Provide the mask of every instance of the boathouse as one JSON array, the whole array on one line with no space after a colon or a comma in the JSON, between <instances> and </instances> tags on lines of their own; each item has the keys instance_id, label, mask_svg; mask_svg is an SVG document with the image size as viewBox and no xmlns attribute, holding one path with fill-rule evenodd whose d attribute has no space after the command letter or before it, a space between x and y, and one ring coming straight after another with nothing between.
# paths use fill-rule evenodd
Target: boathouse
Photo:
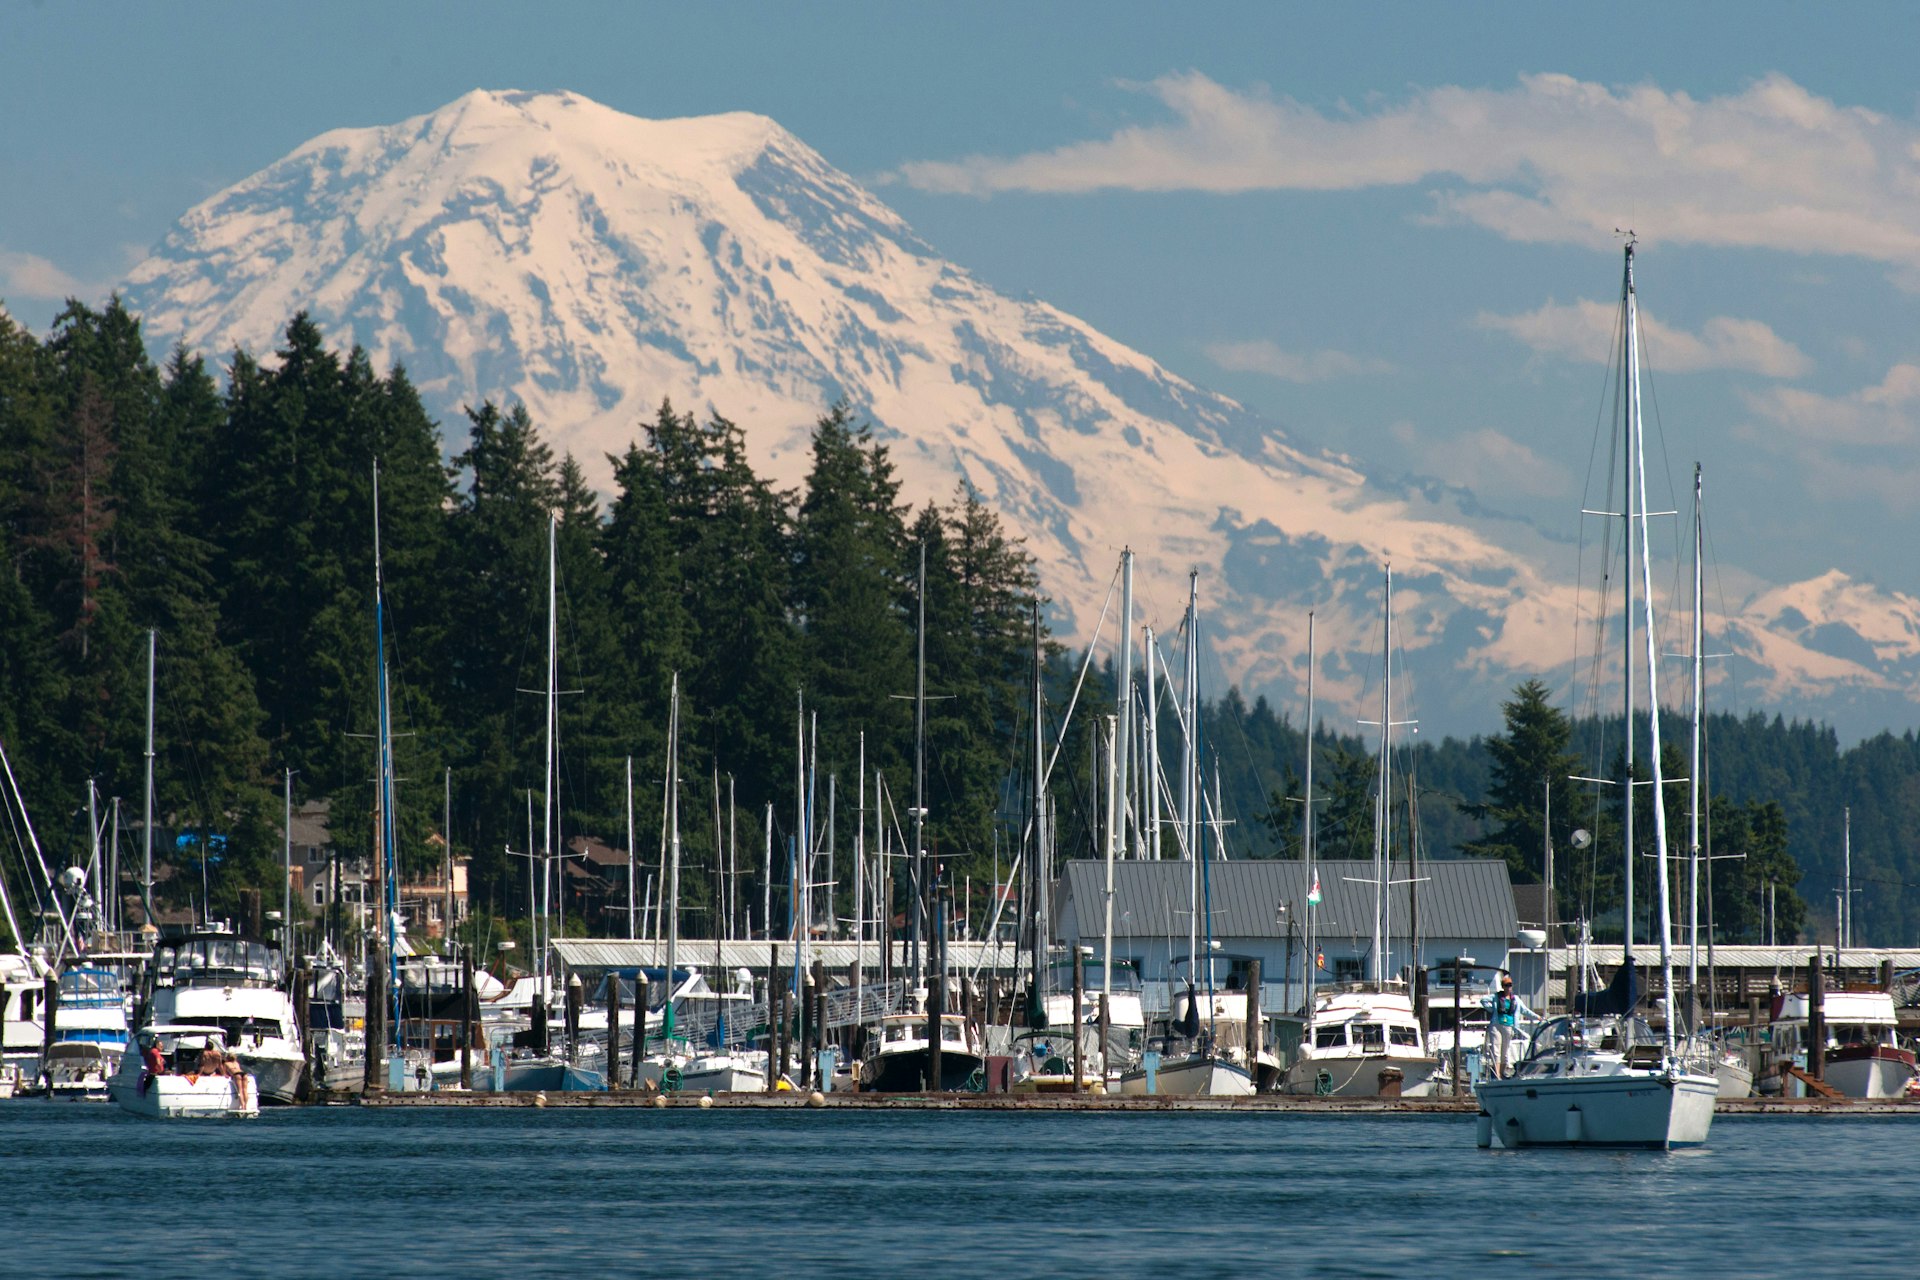
<instances>
[{"instance_id":1,"label":"boathouse","mask_svg":"<svg viewBox=\"0 0 1920 1280\"><path fill-rule=\"evenodd\" d=\"M1372 978L1376 893L1372 860L1319 860L1312 866L1293 860L1226 860L1201 863L1199 951L1213 943L1217 980L1243 975L1258 958L1264 987L1291 1006L1301 998L1310 972L1318 984ZM1504 862L1482 859L1424 861L1411 878L1404 863L1396 864L1386 900L1384 975L1405 980L1411 969L1469 957L1482 964L1502 966L1522 947L1510 873ZM1194 901L1194 866L1186 861L1126 861L1113 864L1113 957L1131 962L1141 980L1151 986L1183 980ZM1105 930L1106 862L1086 860L1068 862L1055 887L1054 941L1100 952ZM1313 954L1306 953L1311 929Z\"/></svg>"}]
</instances>

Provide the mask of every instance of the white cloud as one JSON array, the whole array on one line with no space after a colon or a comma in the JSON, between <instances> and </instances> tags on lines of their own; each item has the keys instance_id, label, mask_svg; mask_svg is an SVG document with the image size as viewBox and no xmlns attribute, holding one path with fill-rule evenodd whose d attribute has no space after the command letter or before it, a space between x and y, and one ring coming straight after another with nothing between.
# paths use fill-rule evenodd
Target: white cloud
<instances>
[{"instance_id":1,"label":"white cloud","mask_svg":"<svg viewBox=\"0 0 1920 1280\"><path fill-rule=\"evenodd\" d=\"M1645 361L1658 372L1676 373L1725 368L1775 378L1797 378L1811 371L1812 361L1798 348L1760 321L1721 316L1709 319L1697 334L1669 327L1642 308L1639 315ZM1480 313L1475 323L1507 333L1534 350L1592 362L1605 362L1613 356L1619 325L1617 303L1582 300L1569 304L1546 303L1534 311L1511 315Z\"/></svg>"},{"instance_id":2,"label":"white cloud","mask_svg":"<svg viewBox=\"0 0 1920 1280\"><path fill-rule=\"evenodd\" d=\"M0 249L0 297L58 301L71 297L89 297L102 290L77 279L44 257L33 254Z\"/></svg>"},{"instance_id":3,"label":"white cloud","mask_svg":"<svg viewBox=\"0 0 1920 1280\"><path fill-rule=\"evenodd\" d=\"M1556 74L1529 75L1507 90L1437 87L1372 112L1325 111L1290 98L1230 90L1196 71L1133 86L1157 98L1173 115L1168 123L1127 127L1107 137L1011 158L981 156L905 165L897 175L921 189L982 195L1011 190L1068 193L1106 189L1241 192L1267 189L1340 190L1434 182L1438 210L1519 240L1603 244L1632 218L1649 240L1854 255L1913 271L1920 257L1920 126L1816 96L1784 76L1770 75L1733 94L1703 99L1649 85L1611 87Z\"/></svg>"},{"instance_id":4,"label":"white cloud","mask_svg":"<svg viewBox=\"0 0 1920 1280\"><path fill-rule=\"evenodd\" d=\"M1364 357L1332 349L1304 352L1290 352L1267 340L1211 343L1204 350L1214 364L1225 370L1257 373L1292 382L1307 383L1361 375L1390 373L1394 369L1390 363L1375 357Z\"/></svg>"},{"instance_id":5,"label":"white cloud","mask_svg":"<svg viewBox=\"0 0 1920 1280\"><path fill-rule=\"evenodd\" d=\"M1879 384L1834 397L1798 388L1780 387L1745 394L1749 408L1792 437L1812 443L1875 446L1909 444L1920 438L1920 365L1902 364L1892 366Z\"/></svg>"},{"instance_id":6,"label":"white cloud","mask_svg":"<svg viewBox=\"0 0 1920 1280\"><path fill-rule=\"evenodd\" d=\"M1569 492L1573 479L1567 469L1546 459L1523 443L1490 428L1482 428L1441 439L1424 435L1409 422L1401 421L1390 427L1390 434L1414 469L1467 489L1497 504L1502 494L1515 492L1535 497L1553 497Z\"/></svg>"}]
</instances>

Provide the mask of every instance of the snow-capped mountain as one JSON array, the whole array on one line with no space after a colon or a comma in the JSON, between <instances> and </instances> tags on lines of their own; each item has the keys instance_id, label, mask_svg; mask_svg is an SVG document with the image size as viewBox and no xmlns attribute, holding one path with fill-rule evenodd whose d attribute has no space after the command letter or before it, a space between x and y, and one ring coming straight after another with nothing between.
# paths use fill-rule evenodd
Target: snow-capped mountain
<instances>
[{"instance_id":1,"label":"snow-capped mountain","mask_svg":"<svg viewBox=\"0 0 1920 1280\"><path fill-rule=\"evenodd\" d=\"M1438 484L1372 484L1353 460L1324 453L1043 302L1005 298L941 257L884 204L771 120L746 113L660 122L630 117L576 95L474 92L438 111L391 126L328 132L192 210L131 278L126 293L156 347L268 351L293 312L308 310L334 343L364 345L378 363L401 362L454 433L461 403L514 397L597 477L665 396L682 409L717 410L746 427L763 471L790 485L804 476L812 420L841 396L889 435L911 500L945 499L963 476L1029 541L1057 604L1056 627L1084 642L1095 634L1124 544L1138 551L1142 620L1170 633L1197 566L1210 649L1228 678L1294 706L1305 677L1307 609L1317 610L1323 713L1359 712L1368 672L1378 671L1380 568L1390 558L1416 713L1443 730L1486 730L1515 680L1562 669L1573 649L1572 552ZM1920 700L1920 604L1831 577L1762 591L1729 631L1771 707L1817 714L1850 698Z\"/></svg>"}]
</instances>

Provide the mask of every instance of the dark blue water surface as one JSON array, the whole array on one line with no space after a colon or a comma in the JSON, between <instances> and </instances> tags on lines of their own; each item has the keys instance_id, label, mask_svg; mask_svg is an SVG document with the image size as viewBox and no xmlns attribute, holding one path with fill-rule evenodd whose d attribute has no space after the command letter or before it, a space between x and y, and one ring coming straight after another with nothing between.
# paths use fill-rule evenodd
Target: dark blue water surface
<instances>
[{"instance_id":1,"label":"dark blue water surface","mask_svg":"<svg viewBox=\"0 0 1920 1280\"><path fill-rule=\"evenodd\" d=\"M1897 1274L1910 1264L1920 1120L1720 1117L1705 1149L1671 1154L1476 1150L1472 1117L720 1110L326 1109L270 1111L255 1121L135 1121L108 1107L17 1101L0 1104L0 1272L9 1275L554 1275L1119 1276L1123 1275L1602 1276Z\"/></svg>"}]
</instances>

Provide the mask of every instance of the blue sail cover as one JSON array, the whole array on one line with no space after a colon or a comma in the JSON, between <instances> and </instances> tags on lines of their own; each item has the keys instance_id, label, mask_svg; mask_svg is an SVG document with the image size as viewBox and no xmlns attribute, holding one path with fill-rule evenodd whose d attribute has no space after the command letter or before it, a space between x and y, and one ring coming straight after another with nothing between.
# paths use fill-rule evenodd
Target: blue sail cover
<instances>
[{"instance_id":1,"label":"blue sail cover","mask_svg":"<svg viewBox=\"0 0 1920 1280\"><path fill-rule=\"evenodd\" d=\"M1178 1025L1179 1034L1188 1039L1198 1038L1200 1030L1200 1022L1194 985L1189 982L1186 993L1187 997L1186 1009Z\"/></svg>"},{"instance_id":2,"label":"blue sail cover","mask_svg":"<svg viewBox=\"0 0 1920 1280\"><path fill-rule=\"evenodd\" d=\"M1601 991L1581 993L1575 998L1575 1013L1586 1016L1624 1016L1631 1013L1639 1004L1640 990L1637 966L1629 956L1622 964L1607 987Z\"/></svg>"}]
</instances>

